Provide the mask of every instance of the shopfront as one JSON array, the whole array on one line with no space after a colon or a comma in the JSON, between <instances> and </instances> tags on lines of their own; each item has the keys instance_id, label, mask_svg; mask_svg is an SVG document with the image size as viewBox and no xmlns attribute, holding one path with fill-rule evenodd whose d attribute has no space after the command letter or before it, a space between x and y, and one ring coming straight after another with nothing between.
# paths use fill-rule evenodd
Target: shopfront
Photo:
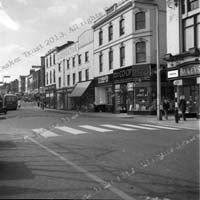
<instances>
[{"instance_id":1,"label":"shopfront","mask_svg":"<svg viewBox=\"0 0 200 200\"><path fill-rule=\"evenodd\" d=\"M45 87L45 107L55 109L56 107L56 86L55 84L50 86Z\"/></svg>"},{"instance_id":2,"label":"shopfront","mask_svg":"<svg viewBox=\"0 0 200 200\"><path fill-rule=\"evenodd\" d=\"M108 74L110 75L107 75L95 78L95 100L96 112L113 112L114 101L113 78L113 74Z\"/></svg>"},{"instance_id":3,"label":"shopfront","mask_svg":"<svg viewBox=\"0 0 200 200\"><path fill-rule=\"evenodd\" d=\"M172 81L173 81L174 86L177 93L177 102L179 102L180 96L184 94L187 104L186 113L188 117L192 117L199 116L200 94L200 61L189 61L191 62L180 63L182 64L177 64L175 67L168 69L168 79Z\"/></svg>"},{"instance_id":4,"label":"shopfront","mask_svg":"<svg viewBox=\"0 0 200 200\"><path fill-rule=\"evenodd\" d=\"M156 100L157 96L156 87L156 65L150 64L146 64L142 65L137 65L115 70L113 74L114 78L115 101L115 113L127 112L129 114L156 114ZM170 85L162 77L162 81L161 96L165 96L170 87Z\"/></svg>"}]
</instances>

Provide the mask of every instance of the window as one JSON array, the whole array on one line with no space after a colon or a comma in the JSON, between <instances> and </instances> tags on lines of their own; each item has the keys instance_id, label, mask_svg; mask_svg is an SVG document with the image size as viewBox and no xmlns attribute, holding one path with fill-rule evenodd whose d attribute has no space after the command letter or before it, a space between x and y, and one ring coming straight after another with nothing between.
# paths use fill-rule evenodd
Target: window
<instances>
[{"instance_id":1,"label":"window","mask_svg":"<svg viewBox=\"0 0 200 200\"><path fill-rule=\"evenodd\" d=\"M75 67L75 57L73 57L72 62L73 67Z\"/></svg>"},{"instance_id":2,"label":"window","mask_svg":"<svg viewBox=\"0 0 200 200\"><path fill-rule=\"evenodd\" d=\"M67 85L70 86L70 75L67 75Z\"/></svg>"},{"instance_id":3,"label":"window","mask_svg":"<svg viewBox=\"0 0 200 200\"><path fill-rule=\"evenodd\" d=\"M103 57L102 52L99 56L99 72L103 72Z\"/></svg>"},{"instance_id":4,"label":"window","mask_svg":"<svg viewBox=\"0 0 200 200\"><path fill-rule=\"evenodd\" d=\"M55 54L53 54L53 64L56 64L55 59Z\"/></svg>"},{"instance_id":5,"label":"window","mask_svg":"<svg viewBox=\"0 0 200 200\"><path fill-rule=\"evenodd\" d=\"M120 48L120 67L124 66L125 64L125 47L122 45Z\"/></svg>"},{"instance_id":6,"label":"window","mask_svg":"<svg viewBox=\"0 0 200 200\"><path fill-rule=\"evenodd\" d=\"M109 35L108 34L109 41L113 40L113 26L114 25L110 24L108 29L108 33Z\"/></svg>"},{"instance_id":7,"label":"window","mask_svg":"<svg viewBox=\"0 0 200 200\"><path fill-rule=\"evenodd\" d=\"M144 42L139 42L137 43L136 44L136 63L142 63L146 62L146 43Z\"/></svg>"},{"instance_id":8,"label":"window","mask_svg":"<svg viewBox=\"0 0 200 200\"><path fill-rule=\"evenodd\" d=\"M185 14L186 8L185 0L183 0L181 1L182 5L181 3L182 10L182 14Z\"/></svg>"},{"instance_id":9,"label":"window","mask_svg":"<svg viewBox=\"0 0 200 200\"><path fill-rule=\"evenodd\" d=\"M87 68L85 71L85 79L86 81L89 80L89 70Z\"/></svg>"},{"instance_id":10,"label":"window","mask_svg":"<svg viewBox=\"0 0 200 200\"><path fill-rule=\"evenodd\" d=\"M113 69L113 51L112 48L109 52L109 70Z\"/></svg>"},{"instance_id":11,"label":"window","mask_svg":"<svg viewBox=\"0 0 200 200\"><path fill-rule=\"evenodd\" d=\"M46 74L46 83L48 86L48 71Z\"/></svg>"},{"instance_id":12,"label":"window","mask_svg":"<svg viewBox=\"0 0 200 200\"><path fill-rule=\"evenodd\" d=\"M125 34L125 20L122 18L119 23L119 28L120 26L119 33L120 31L120 36L124 34Z\"/></svg>"},{"instance_id":13,"label":"window","mask_svg":"<svg viewBox=\"0 0 200 200\"><path fill-rule=\"evenodd\" d=\"M68 59L67 62L67 69L71 68L70 67L70 59Z\"/></svg>"},{"instance_id":14,"label":"window","mask_svg":"<svg viewBox=\"0 0 200 200\"><path fill-rule=\"evenodd\" d=\"M73 75L73 86L76 82L76 76L74 72Z\"/></svg>"},{"instance_id":15,"label":"window","mask_svg":"<svg viewBox=\"0 0 200 200\"><path fill-rule=\"evenodd\" d=\"M145 12L140 12L136 14L135 17L135 30L138 30L145 29Z\"/></svg>"},{"instance_id":16,"label":"window","mask_svg":"<svg viewBox=\"0 0 200 200\"><path fill-rule=\"evenodd\" d=\"M99 45L102 45L103 43L103 31L101 29L99 32Z\"/></svg>"},{"instance_id":17,"label":"window","mask_svg":"<svg viewBox=\"0 0 200 200\"><path fill-rule=\"evenodd\" d=\"M59 77L59 88L61 88L61 77Z\"/></svg>"},{"instance_id":18,"label":"window","mask_svg":"<svg viewBox=\"0 0 200 200\"><path fill-rule=\"evenodd\" d=\"M58 66L58 71L61 72L61 63L59 63Z\"/></svg>"},{"instance_id":19,"label":"window","mask_svg":"<svg viewBox=\"0 0 200 200\"><path fill-rule=\"evenodd\" d=\"M81 55L78 55L78 64L81 65Z\"/></svg>"},{"instance_id":20,"label":"window","mask_svg":"<svg viewBox=\"0 0 200 200\"><path fill-rule=\"evenodd\" d=\"M53 78L54 84L56 82L55 71L54 69L53 74Z\"/></svg>"},{"instance_id":21,"label":"window","mask_svg":"<svg viewBox=\"0 0 200 200\"><path fill-rule=\"evenodd\" d=\"M79 71L79 82L83 81L82 80L82 71Z\"/></svg>"},{"instance_id":22,"label":"window","mask_svg":"<svg viewBox=\"0 0 200 200\"><path fill-rule=\"evenodd\" d=\"M189 18L183 20L183 51L187 51L191 48L195 47L199 48L200 46L200 13L199 15L195 15Z\"/></svg>"},{"instance_id":23,"label":"window","mask_svg":"<svg viewBox=\"0 0 200 200\"><path fill-rule=\"evenodd\" d=\"M188 0L188 11L191 11L197 9L199 6L199 1L197 0Z\"/></svg>"},{"instance_id":24,"label":"window","mask_svg":"<svg viewBox=\"0 0 200 200\"><path fill-rule=\"evenodd\" d=\"M52 56L50 54L50 66L52 66Z\"/></svg>"},{"instance_id":25,"label":"window","mask_svg":"<svg viewBox=\"0 0 200 200\"><path fill-rule=\"evenodd\" d=\"M48 69L48 56L46 59L46 66Z\"/></svg>"},{"instance_id":26,"label":"window","mask_svg":"<svg viewBox=\"0 0 200 200\"><path fill-rule=\"evenodd\" d=\"M85 62L88 62L89 60L89 52L87 52L89 51L85 52Z\"/></svg>"},{"instance_id":27,"label":"window","mask_svg":"<svg viewBox=\"0 0 200 200\"><path fill-rule=\"evenodd\" d=\"M50 84L52 84L52 71L50 71Z\"/></svg>"}]
</instances>

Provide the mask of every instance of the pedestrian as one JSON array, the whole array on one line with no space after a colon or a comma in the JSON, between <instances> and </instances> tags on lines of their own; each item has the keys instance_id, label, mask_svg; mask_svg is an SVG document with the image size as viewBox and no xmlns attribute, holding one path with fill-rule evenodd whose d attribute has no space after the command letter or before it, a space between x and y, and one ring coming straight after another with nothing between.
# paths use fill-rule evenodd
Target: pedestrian
<instances>
[{"instance_id":1,"label":"pedestrian","mask_svg":"<svg viewBox=\"0 0 200 200\"><path fill-rule=\"evenodd\" d=\"M21 100L19 98L17 102L18 104L18 108L22 107L21 106Z\"/></svg>"},{"instance_id":2,"label":"pedestrian","mask_svg":"<svg viewBox=\"0 0 200 200\"><path fill-rule=\"evenodd\" d=\"M182 117L185 122L186 120L185 114L186 110L186 103L185 96L183 95L180 96L179 108L181 111Z\"/></svg>"},{"instance_id":3,"label":"pedestrian","mask_svg":"<svg viewBox=\"0 0 200 200\"><path fill-rule=\"evenodd\" d=\"M40 100L38 98L37 102L37 106L40 107Z\"/></svg>"},{"instance_id":4,"label":"pedestrian","mask_svg":"<svg viewBox=\"0 0 200 200\"><path fill-rule=\"evenodd\" d=\"M163 106L163 110L165 115L165 119L168 120L168 111L170 106L168 100L166 99L164 99Z\"/></svg>"}]
</instances>

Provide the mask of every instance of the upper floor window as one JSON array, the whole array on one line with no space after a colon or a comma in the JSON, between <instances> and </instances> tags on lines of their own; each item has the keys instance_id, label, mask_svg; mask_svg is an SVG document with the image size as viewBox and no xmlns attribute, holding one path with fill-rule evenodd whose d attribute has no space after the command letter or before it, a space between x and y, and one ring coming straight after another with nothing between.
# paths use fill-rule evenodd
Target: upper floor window
<instances>
[{"instance_id":1,"label":"upper floor window","mask_svg":"<svg viewBox=\"0 0 200 200\"><path fill-rule=\"evenodd\" d=\"M199 14L183 20L183 51L187 51L191 48L195 47L200 48L200 14Z\"/></svg>"},{"instance_id":2,"label":"upper floor window","mask_svg":"<svg viewBox=\"0 0 200 200\"><path fill-rule=\"evenodd\" d=\"M52 71L50 71L50 84L52 84Z\"/></svg>"},{"instance_id":3,"label":"upper floor window","mask_svg":"<svg viewBox=\"0 0 200 200\"><path fill-rule=\"evenodd\" d=\"M78 55L78 64L81 65L81 55L82 54Z\"/></svg>"},{"instance_id":4,"label":"upper floor window","mask_svg":"<svg viewBox=\"0 0 200 200\"><path fill-rule=\"evenodd\" d=\"M48 71L46 74L46 83L48 86Z\"/></svg>"},{"instance_id":5,"label":"upper floor window","mask_svg":"<svg viewBox=\"0 0 200 200\"><path fill-rule=\"evenodd\" d=\"M53 72L53 82L55 83L56 82L56 78L55 69Z\"/></svg>"},{"instance_id":6,"label":"upper floor window","mask_svg":"<svg viewBox=\"0 0 200 200\"><path fill-rule=\"evenodd\" d=\"M103 72L103 57L102 52L99 56L99 72Z\"/></svg>"},{"instance_id":7,"label":"upper floor window","mask_svg":"<svg viewBox=\"0 0 200 200\"><path fill-rule=\"evenodd\" d=\"M61 77L59 77L59 88L61 88Z\"/></svg>"},{"instance_id":8,"label":"upper floor window","mask_svg":"<svg viewBox=\"0 0 200 200\"><path fill-rule=\"evenodd\" d=\"M188 0L188 11L191 11L197 9L199 6L199 0Z\"/></svg>"},{"instance_id":9,"label":"upper floor window","mask_svg":"<svg viewBox=\"0 0 200 200\"><path fill-rule=\"evenodd\" d=\"M48 69L48 56L46 59L46 66Z\"/></svg>"},{"instance_id":10,"label":"upper floor window","mask_svg":"<svg viewBox=\"0 0 200 200\"><path fill-rule=\"evenodd\" d=\"M101 29L99 32L99 45L102 45L103 43L103 31Z\"/></svg>"},{"instance_id":11,"label":"upper floor window","mask_svg":"<svg viewBox=\"0 0 200 200\"><path fill-rule=\"evenodd\" d=\"M123 44L120 48L120 67L124 66L125 64L125 47Z\"/></svg>"},{"instance_id":12,"label":"upper floor window","mask_svg":"<svg viewBox=\"0 0 200 200\"><path fill-rule=\"evenodd\" d=\"M88 62L89 60L89 52L87 52L89 51L85 52L85 62Z\"/></svg>"},{"instance_id":13,"label":"upper floor window","mask_svg":"<svg viewBox=\"0 0 200 200\"><path fill-rule=\"evenodd\" d=\"M82 71L79 71L79 82L83 81L82 80Z\"/></svg>"},{"instance_id":14,"label":"upper floor window","mask_svg":"<svg viewBox=\"0 0 200 200\"><path fill-rule=\"evenodd\" d=\"M146 62L146 42L143 41L141 42L136 43L136 63L142 63Z\"/></svg>"},{"instance_id":15,"label":"upper floor window","mask_svg":"<svg viewBox=\"0 0 200 200\"><path fill-rule=\"evenodd\" d=\"M140 12L136 14L135 17L135 30L145 29L145 12Z\"/></svg>"},{"instance_id":16,"label":"upper floor window","mask_svg":"<svg viewBox=\"0 0 200 200\"><path fill-rule=\"evenodd\" d=\"M72 66L75 67L75 57L73 57L72 62Z\"/></svg>"},{"instance_id":17,"label":"upper floor window","mask_svg":"<svg viewBox=\"0 0 200 200\"><path fill-rule=\"evenodd\" d=\"M50 54L50 66L52 66L52 56Z\"/></svg>"},{"instance_id":18,"label":"upper floor window","mask_svg":"<svg viewBox=\"0 0 200 200\"><path fill-rule=\"evenodd\" d=\"M85 79L86 81L89 80L89 70L87 68L85 71Z\"/></svg>"},{"instance_id":19,"label":"upper floor window","mask_svg":"<svg viewBox=\"0 0 200 200\"><path fill-rule=\"evenodd\" d=\"M56 64L55 59L55 54L53 54L53 64Z\"/></svg>"},{"instance_id":20,"label":"upper floor window","mask_svg":"<svg viewBox=\"0 0 200 200\"><path fill-rule=\"evenodd\" d=\"M71 68L70 67L70 59L68 59L67 62L67 69Z\"/></svg>"},{"instance_id":21,"label":"upper floor window","mask_svg":"<svg viewBox=\"0 0 200 200\"><path fill-rule=\"evenodd\" d=\"M58 66L58 71L61 72L61 63L59 63Z\"/></svg>"},{"instance_id":22,"label":"upper floor window","mask_svg":"<svg viewBox=\"0 0 200 200\"><path fill-rule=\"evenodd\" d=\"M113 51L112 48L109 52L109 70L113 69Z\"/></svg>"},{"instance_id":23,"label":"upper floor window","mask_svg":"<svg viewBox=\"0 0 200 200\"><path fill-rule=\"evenodd\" d=\"M73 73L73 86L76 82L76 75L77 74Z\"/></svg>"},{"instance_id":24,"label":"upper floor window","mask_svg":"<svg viewBox=\"0 0 200 200\"><path fill-rule=\"evenodd\" d=\"M108 30L108 37L109 41L113 40L113 26L114 25L110 24Z\"/></svg>"},{"instance_id":25,"label":"upper floor window","mask_svg":"<svg viewBox=\"0 0 200 200\"><path fill-rule=\"evenodd\" d=\"M67 75L67 85L70 86L70 75Z\"/></svg>"},{"instance_id":26,"label":"upper floor window","mask_svg":"<svg viewBox=\"0 0 200 200\"><path fill-rule=\"evenodd\" d=\"M119 27L119 32L120 36L124 34L125 34L125 21L123 17L121 20L120 18Z\"/></svg>"}]
</instances>

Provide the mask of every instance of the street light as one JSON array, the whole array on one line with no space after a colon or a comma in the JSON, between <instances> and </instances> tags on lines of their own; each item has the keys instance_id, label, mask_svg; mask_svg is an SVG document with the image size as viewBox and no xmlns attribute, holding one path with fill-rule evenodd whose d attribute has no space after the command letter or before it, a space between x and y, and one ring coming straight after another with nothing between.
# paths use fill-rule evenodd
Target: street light
<instances>
[{"instance_id":1,"label":"street light","mask_svg":"<svg viewBox=\"0 0 200 200\"><path fill-rule=\"evenodd\" d=\"M142 2L135 0L134 3L136 4L140 4L145 5L154 6L156 10L156 54L157 70L157 120L162 120L162 117L160 108L161 104L161 85L160 68L160 43L159 26L159 8L158 4L154 3Z\"/></svg>"}]
</instances>

